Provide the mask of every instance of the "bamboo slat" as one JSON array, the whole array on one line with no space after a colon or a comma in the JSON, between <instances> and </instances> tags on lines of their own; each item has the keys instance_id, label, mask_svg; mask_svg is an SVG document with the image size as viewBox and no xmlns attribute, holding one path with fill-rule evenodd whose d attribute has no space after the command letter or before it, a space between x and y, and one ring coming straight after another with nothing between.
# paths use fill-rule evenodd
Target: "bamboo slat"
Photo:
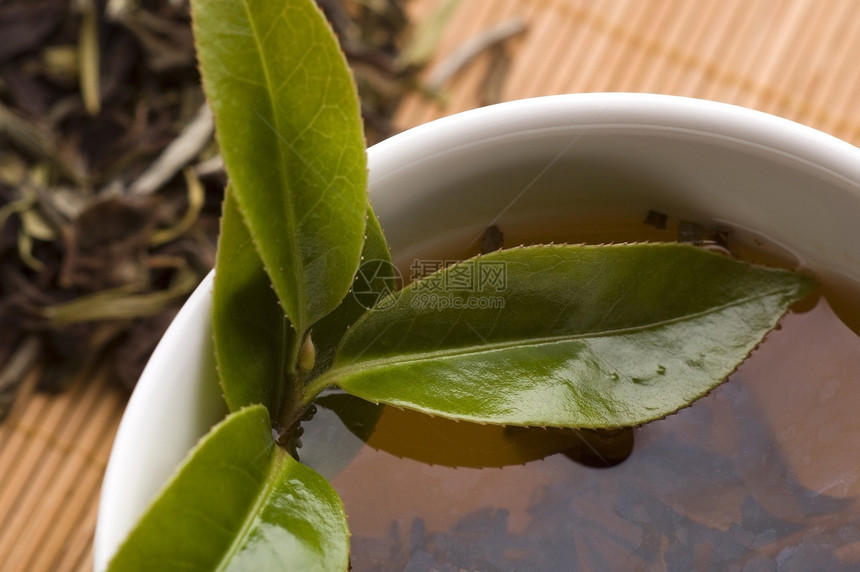
<instances>
[{"instance_id":1,"label":"bamboo slat","mask_svg":"<svg viewBox=\"0 0 860 572\"><path fill-rule=\"evenodd\" d=\"M67 391L58 395L36 393L28 397L0 428L0 470L3 478L0 484L0 570L18 571L59 570L83 570L91 568L91 551L100 484L106 466L111 444L125 404L125 393L111 382L104 371L83 376Z\"/></svg>"}]
</instances>

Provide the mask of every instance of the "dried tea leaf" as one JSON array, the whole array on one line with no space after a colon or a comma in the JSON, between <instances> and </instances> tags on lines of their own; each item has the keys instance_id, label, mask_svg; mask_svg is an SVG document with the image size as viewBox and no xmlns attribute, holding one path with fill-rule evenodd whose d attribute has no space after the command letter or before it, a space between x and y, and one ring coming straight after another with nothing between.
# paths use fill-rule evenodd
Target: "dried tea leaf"
<instances>
[{"instance_id":1,"label":"dried tea leaf","mask_svg":"<svg viewBox=\"0 0 860 572\"><path fill-rule=\"evenodd\" d=\"M101 106L99 87L100 69L99 71L100 61L97 6L94 0L77 0L76 3L82 15L78 48L79 52L79 66L81 94L87 111L91 116L99 113Z\"/></svg>"},{"instance_id":2,"label":"dried tea leaf","mask_svg":"<svg viewBox=\"0 0 860 572\"><path fill-rule=\"evenodd\" d=\"M420 67L429 62L435 53L451 19L459 6L461 0L444 0L432 14L422 21L414 32L410 41L401 54L400 61L401 67Z\"/></svg>"}]
</instances>

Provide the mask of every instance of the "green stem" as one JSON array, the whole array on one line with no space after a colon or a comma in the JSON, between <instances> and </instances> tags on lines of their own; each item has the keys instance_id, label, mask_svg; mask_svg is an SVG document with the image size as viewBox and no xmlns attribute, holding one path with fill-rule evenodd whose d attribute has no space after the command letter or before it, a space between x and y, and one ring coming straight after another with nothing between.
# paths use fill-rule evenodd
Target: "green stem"
<instances>
[{"instance_id":1,"label":"green stem","mask_svg":"<svg viewBox=\"0 0 860 572\"><path fill-rule=\"evenodd\" d=\"M278 422L281 427L288 430L299 418L304 407L303 403L304 393L301 388L304 386L304 375L300 374L290 375L287 382L288 390L287 394L281 404L278 418Z\"/></svg>"},{"instance_id":2,"label":"green stem","mask_svg":"<svg viewBox=\"0 0 860 572\"><path fill-rule=\"evenodd\" d=\"M313 380L305 387L305 389L301 404L301 409L304 409L310 405L322 391L336 383L336 376L329 370Z\"/></svg>"},{"instance_id":3,"label":"green stem","mask_svg":"<svg viewBox=\"0 0 860 572\"><path fill-rule=\"evenodd\" d=\"M302 408L296 406L302 401L305 375L297 366L304 335L294 337L292 342L285 350L285 358L282 364L282 369L285 378L277 397L278 410L276 416L279 425L284 429L288 429L295 421L297 411ZM288 323L285 327L291 327Z\"/></svg>"}]
</instances>

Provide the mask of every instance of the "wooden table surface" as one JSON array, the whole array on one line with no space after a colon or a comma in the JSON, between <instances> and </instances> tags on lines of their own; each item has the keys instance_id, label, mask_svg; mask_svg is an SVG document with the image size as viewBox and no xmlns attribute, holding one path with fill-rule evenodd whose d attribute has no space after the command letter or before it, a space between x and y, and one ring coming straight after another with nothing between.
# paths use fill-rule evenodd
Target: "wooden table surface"
<instances>
[{"instance_id":1,"label":"wooden table surface","mask_svg":"<svg viewBox=\"0 0 860 572\"><path fill-rule=\"evenodd\" d=\"M498 101L562 93L613 91L646 92L683 95L743 105L798 121L858 145L860 138L860 79L855 58L860 51L860 2L853 0L461 0L445 30L426 78L434 78L463 44L506 26L521 31L492 49L485 50L441 85L444 98L434 101L415 96L405 101L396 120L397 128L407 128L446 115ZM57 396L30 394L0 429L0 571L89 570L100 485L114 435L127 398L97 370L81 377L71 390ZM409 5L416 21L425 21L444 0L413 0Z\"/></svg>"}]
</instances>

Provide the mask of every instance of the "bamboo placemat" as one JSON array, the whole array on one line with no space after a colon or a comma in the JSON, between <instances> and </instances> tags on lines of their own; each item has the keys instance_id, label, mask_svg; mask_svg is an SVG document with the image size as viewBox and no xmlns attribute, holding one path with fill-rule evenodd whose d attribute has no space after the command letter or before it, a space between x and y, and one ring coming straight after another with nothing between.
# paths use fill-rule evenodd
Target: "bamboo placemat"
<instances>
[{"instance_id":1,"label":"bamboo placemat","mask_svg":"<svg viewBox=\"0 0 860 572\"><path fill-rule=\"evenodd\" d=\"M503 87L493 99L500 101L544 95L581 92L626 91L682 95L737 104L779 115L811 126L856 144L860 135L860 109L856 108L860 87L855 57L860 47L860 3L847 0L463 0L441 42L435 64L427 73L432 76L442 62L467 40L512 20L522 20L527 28L505 45L505 56L491 50L481 55L444 87L447 105L429 105L421 98L412 97L402 106L398 126L404 128L488 103L482 84L496 67L509 66ZM437 3L428 1L415 4L416 14L427 15Z\"/></svg>"},{"instance_id":2,"label":"bamboo placemat","mask_svg":"<svg viewBox=\"0 0 860 572\"><path fill-rule=\"evenodd\" d=\"M478 56L442 85L443 103L415 96L405 99L395 124L404 129L435 118L494 102L541 95L577 92L626 91L678 94L738 104L776 114L817 128L855 144L860 143L860 109L854 109L860 94L855 54L860 53L860 2L845 0L462 0L445 29L426 77L433 77L465 43L505 25L522 31ZM19 404L13 418L0 427L0 571L89 570L99 489L111 445L126 399L98 370L79 380L72 389L58 396L31 394ZM413 0L410 7L417 22L426 20L445 0Z\"/></svg>"}]
</instances>

